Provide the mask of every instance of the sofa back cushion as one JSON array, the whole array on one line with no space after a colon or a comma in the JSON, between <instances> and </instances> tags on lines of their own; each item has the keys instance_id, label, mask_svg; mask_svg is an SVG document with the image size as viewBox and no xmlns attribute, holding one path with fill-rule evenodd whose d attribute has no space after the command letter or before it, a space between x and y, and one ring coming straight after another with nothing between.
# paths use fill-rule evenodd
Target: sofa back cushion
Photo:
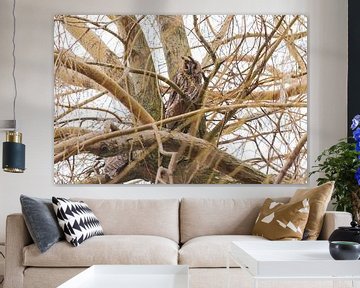
<instances>
[{"instance_id":1,"label":"sofa back cushion","mask_svg":"<svg viewBox=\"0 0 360 288\"><path fill-rule=\"evenodd\" d=\"M166 237L178 243L179 241L179 222L178 218L179 208L179 199L142 199L138 200L118 199L82 199L76 198L77 201L81 200L85 202L93 212L99 220L105 235L150 235Z\"/></svg>"},{"instance_id":2,"label":"sofa back cushion","mask_svg":"<svg viewBox=\"0 0 360 288\"><path fill-rule=\"evenodd\" d=\"M251 234L254 224L264 200L263 198L255 199L207 199L185 198L181 200L180 211L180 235L181 243L184 243L189 240L196 237L210 235L247 235ZM287 202L289 198L280 198L276 200Z\"/></svg>"}]
</instances>

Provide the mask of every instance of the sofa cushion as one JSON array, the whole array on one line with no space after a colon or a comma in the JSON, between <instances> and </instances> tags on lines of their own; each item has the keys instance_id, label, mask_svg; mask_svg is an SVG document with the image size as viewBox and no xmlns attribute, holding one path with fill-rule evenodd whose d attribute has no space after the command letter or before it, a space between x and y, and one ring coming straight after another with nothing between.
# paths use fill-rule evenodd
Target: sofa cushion
<instances>
[{"instance_id":1,"label":"sofa cushion","mask_svg":"<svg viewBox=\"0 0 360 288\"><path fill-rule=\"evenodd\" d=\"M74 246L78 246L88 239L95 236L103 235L103 230L98 219L96 217L92 211L87 205L86 203L79 201L71 201L67 199L63 198L56 197L52 197L53 206L60 226L64 232L66 240Z\"/></svg>"},{"instance_id":2,"label":"sofa cushion","mask_svg":"<svg viewBox=\"0 0 360 288\"><path fill-rule=\"evenodd\" d=\"M181 200L180 213L181 244L195 237L210 235L250 235L262 203L263 205L264 198L258 199L204 199L186 198ZM288 198L280 198L279 201L287 202Z\"/></svg>"},{"instance_id":3,"label":"sofa cushion","mask_svg":"<svg viewBox=\"0 0 360 288\"><path fill-rule=\"evenodd\" d=\"M53 207L51 199L43 199L21 195L20 200L23 216L27 227L30 234L34 242L38 247L41 252L45 252L53 245L57 242L64 238L64 234L58 223Z\"/></svg>"},{"instance_id":4,"label":"sofa cushion","mask_svg":"<svg viewBox=\"0 0 360 288\"><path fill-rule=\"evenodd\" d=\"M189 265L190 267L203 268L210 267L214 268L227 267L227 258L230 247L232 241L269 241L262 237L249 235L215 235L213 236L203 236L191 239L183 245L179 251L179 264L184 265ZM230 267L240 267L234 261L230 260Z\"/></svg>"},{"instance_id":5,"label":"sofa cushion","mask_svg":"<svg viewBox=\"0 0 360 288\"><path fill-rule=\"evenodd\" d=\"M106 235L102 236L96 236L86 241L81 245L75 248L66 241L57 242L51 249L42 254L40 252L34 244L24 247L23 254L23 261L25 266L48 267L86 267L98 264L141 264L145 265L156 264L165 264L176 265L178 261L178 244L171 240L163 237L155 236L129 235Z\"/></svg>"},{"instance_id":6,"label":"sofa cushion","mask_svg":"<svg viewBox=\"0 0 360 288\"><path fill-rule=\"evenodd\" d=\"M98 218L102 226L105 235L151 235L165 237L179 243L179 199L141 199L137 200L119 199L84 199L76 198L73 200L79 200L84 201Z\"/></svg>"},{"instance_id":7,"label":"sofa cushion","mask_svg":"<svg viewBox=\"0 0 360 288\"><path fill-rule=\"evenodd\" d=\"M264 203L260 211L252 232L253 235L262 236L270 240L301 240L303 237L304 231L309 215L309 203L308 198L295 203L288 203L286 204L267 198Z\"/></svg>"},{"instance_id":8,"label":"sofa cushion","mask_svg":"<svg viewBox=\"0 0 360 288\"><path fill-rule=\"evenodd\" d=\"M298 189L290 200L290 203L294 203L300 201L304 199L309 199L310 207L309 217L305 229L307 236L305 240L315 240L319 237L323 224L324 216L331 198L333 191L335 181L330 181L332 182L327 182L319 186L313 188L305 189Z\"/></svg>"}]
</instances>

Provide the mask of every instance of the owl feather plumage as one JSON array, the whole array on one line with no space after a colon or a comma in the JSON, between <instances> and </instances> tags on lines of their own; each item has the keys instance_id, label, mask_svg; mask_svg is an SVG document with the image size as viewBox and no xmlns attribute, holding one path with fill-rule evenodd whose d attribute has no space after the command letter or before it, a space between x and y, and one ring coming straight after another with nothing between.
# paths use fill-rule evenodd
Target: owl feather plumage
<instances>
[{"instance_id":1,"label":"owl feather plumage","mask_svg":"<svg viewBox=\"0 0 360 288\"><path fill-rule=\"evenodd\" d=\"M177 91L173 90L170 95L168 102L166 104L166 108L165 117L168 118L179 115L196 110L201 106L200 92L202 85L202 71L201 64L195 60L190 56L186 57L182 57L184 61L184 64L182 68L174 77L173 82L180 88L184 95L179 94ZM167 126L167 128L173 129L181 125L186 120L169 123ZM186 128L181 130L186 132Z\"/></svg>"}]
</instances>

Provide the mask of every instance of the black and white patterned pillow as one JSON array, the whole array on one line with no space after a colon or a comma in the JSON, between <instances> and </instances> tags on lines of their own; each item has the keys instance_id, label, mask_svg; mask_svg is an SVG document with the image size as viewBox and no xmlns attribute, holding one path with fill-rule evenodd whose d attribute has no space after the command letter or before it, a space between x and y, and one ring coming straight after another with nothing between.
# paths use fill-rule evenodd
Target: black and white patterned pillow
<instances>
[{"instance_id":1,"label":"black and white patterned pillow","mask_svg":"<svg viewBox=\"0 0 360 288\"><path fill-rule=\"evenodd\" d=\"M99 235L104 235L103 230L101 226L99 221L91 210L86 203L82 202L78 202L72 201L68 199L56 197L52 197L52 201L56 216L58 220L60 226L63 230L67 241L75 246L78 246L87 239Z\"/></svg>"}]
</instances>

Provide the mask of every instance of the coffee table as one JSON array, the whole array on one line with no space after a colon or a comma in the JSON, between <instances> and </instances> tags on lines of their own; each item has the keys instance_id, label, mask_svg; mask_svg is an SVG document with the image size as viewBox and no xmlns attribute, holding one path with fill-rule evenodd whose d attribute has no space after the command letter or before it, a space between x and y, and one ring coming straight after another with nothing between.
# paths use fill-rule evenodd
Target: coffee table
<instances>
[{"instance_id":1,"label":"coffee table","mask_svg":"<svg viewBox=\"0 0 360 288\"><path fill-rule=\"evenodd\" d=\"M309 280L320 281L330 280L333 286L345 287L342 283L347 282L346 287L360 287L360 260L355 260L337 261L332 258L329 252L329 245L328 241L273 241L255 242L240 241L236 242L232 242L229 255L240 267L247 271L252 280L250 286L258 287L260 282L267 280L275 280L280 283L278 280L298 280Z\"/></svg>"},{"instance_id":2,"label":"coffee table","mask_svg":"<svg viewBox=\"0 0 360 288\"><path fill-rule=\"evenodd\" d=\"M94 265L57 287L60 288L119 288L117 287L126 288L188 288L189 283L188 272L188 266L182 265Z\"/></svg>"}]
</instances>

